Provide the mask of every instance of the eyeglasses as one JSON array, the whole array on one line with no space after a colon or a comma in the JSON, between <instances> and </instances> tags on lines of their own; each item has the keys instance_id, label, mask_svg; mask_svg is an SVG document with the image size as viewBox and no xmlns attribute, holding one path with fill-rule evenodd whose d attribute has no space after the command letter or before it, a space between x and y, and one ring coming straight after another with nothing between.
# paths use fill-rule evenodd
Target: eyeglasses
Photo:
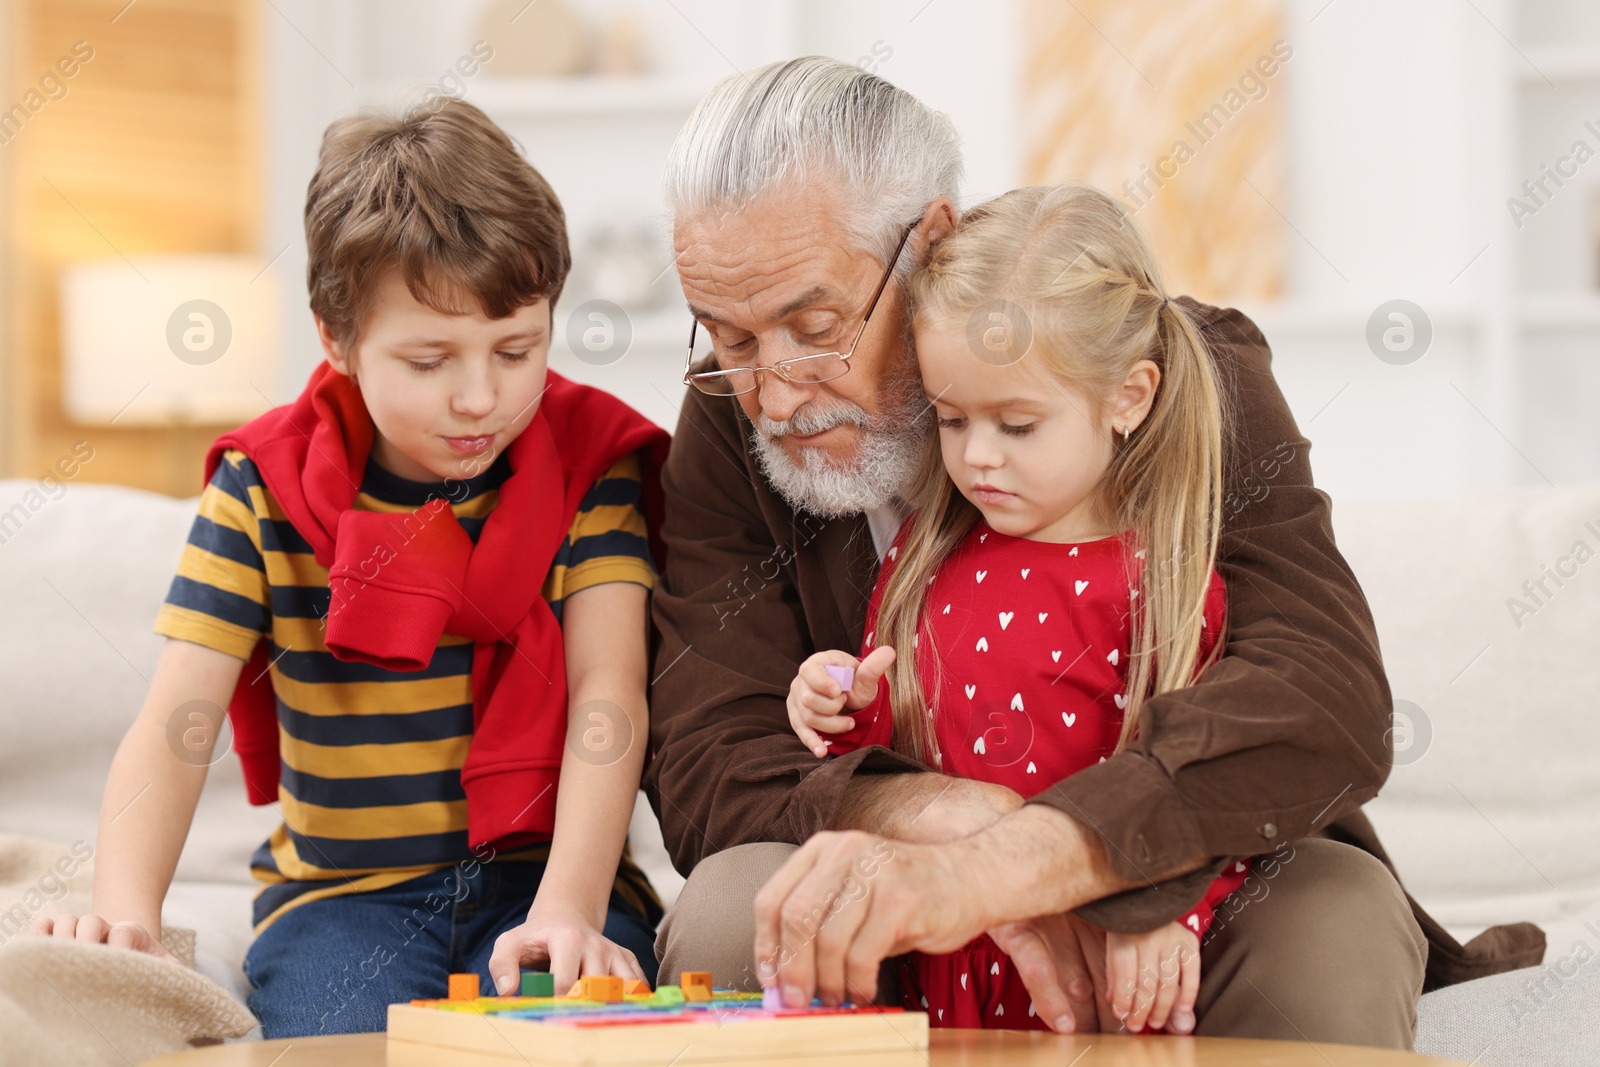
<instances>
[{"instance_id":1,"label":"eyeglasses","mask_svg":"<svg viewBox=\"0 0 1600 1067\"><path fill-rule=\"evenodd\" d=\"M839 378L849 371L849 363L911 234L921 219L908 227L892 255L848 350L824 352L780 360L769 366L756 366L692 373L698 319L692 321L684 382L707 394L730 396L751 392L758 387L758 373L773 373L786 383L806 385L817 384Z\"/></svg>"}]
</instances>

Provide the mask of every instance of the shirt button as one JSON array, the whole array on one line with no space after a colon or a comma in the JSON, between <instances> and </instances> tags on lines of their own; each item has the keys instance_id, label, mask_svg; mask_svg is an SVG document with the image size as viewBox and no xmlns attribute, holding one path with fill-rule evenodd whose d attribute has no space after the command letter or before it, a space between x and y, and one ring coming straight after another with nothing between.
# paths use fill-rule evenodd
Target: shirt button
<instances>
[{"instance_id":1,"label":"shirt button","mask_svg":"<svg viewBox=\"0 0 1600 1067\"><path fill-rule=\"evenodd\" d=\"M1278 830L1273 822L1267 822L1260 828L1260 832L1263 837L1270 840L1276 836Z\"/></svg>"}]
</instances>

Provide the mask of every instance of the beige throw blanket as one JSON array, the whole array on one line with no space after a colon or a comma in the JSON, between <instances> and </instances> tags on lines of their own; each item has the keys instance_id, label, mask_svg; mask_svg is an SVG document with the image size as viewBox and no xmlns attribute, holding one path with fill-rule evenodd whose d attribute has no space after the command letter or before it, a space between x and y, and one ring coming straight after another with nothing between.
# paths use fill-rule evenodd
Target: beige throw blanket
<instances>
[{"instance_id":1,"label":"beige throw blanket","mask_svg":"<svg viewBox=\"0 0 1600 1067\"><path fill-rule=\"evenodd\" d=\"M70 846L17 834L0 833L0 1035L0 1066L133 1065L148 1058L248 1033L257 1024L246 1008L215 983L193 970L194 932L164 927L161 940L182 963L123 949L63 943L26 934L26 926L37 916L89 910L92 882L90 861L75 854Z\"/></svg>"}]
</instances>

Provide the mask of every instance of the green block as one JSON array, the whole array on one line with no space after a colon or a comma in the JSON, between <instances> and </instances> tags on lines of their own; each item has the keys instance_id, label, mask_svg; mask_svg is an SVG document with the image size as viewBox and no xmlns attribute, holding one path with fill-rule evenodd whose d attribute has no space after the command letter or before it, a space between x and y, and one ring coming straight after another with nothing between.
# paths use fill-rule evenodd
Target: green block
<instances>
[{"instance_id":1,"label":"green block","mask_svg":"<svg viewBox=\"0 0 1600 1067\"><path fill-rule=\"evenodd\" d=\"M548 972L524 971L521 975L521 996L528 997L551 997L555 995L553 975Z\"/></svg>"},{"instance_id":2,"label":"green block","mask_svg":"<svg viewBox=\"0 0 1600 1067\"><path fill-rule=\"evenodd\" d=\"M655 990L649 1003L656 1006L682 1006L685 1002L685 998L679 986L675 985L661 985Z\"/></svg>"}]
</instances>

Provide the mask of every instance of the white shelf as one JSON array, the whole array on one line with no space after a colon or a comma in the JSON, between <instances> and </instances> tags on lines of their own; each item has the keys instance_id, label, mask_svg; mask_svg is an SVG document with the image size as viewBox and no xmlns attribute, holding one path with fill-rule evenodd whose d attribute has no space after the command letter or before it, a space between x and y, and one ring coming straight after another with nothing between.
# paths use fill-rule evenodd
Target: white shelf
<instances>
[{"instance_id":1,"label":"white shelf","mask_svg":"<svg viewBox=\"0 0 1600 1067\"><path fill-rule=\"evenodd\" d=\"M681 362L687 349L691 317L685 307L679 306L628 313L632 334L629 352L668 353ZM566 339L568 319L577 304L569 304L564 297L556 312L554 351L569 352Z\"/></svg>"},{"instance_id":2,"label":"white shelf","mask_svg":"<svg viewBox=\"0 0 1600 1067\"><path fill-rule=\"evenodd\" d=\"M1518 321L1524 329L1551 332L1560 331L1600 329L1600 293L1523 295L1517 299Z\"/></svg>"},{"instance_id":3,"label":"white shelf","mask_svg":"<svg viewBox=\"0 0 1600 1067\"><path fill-rule=\"evenodd\" d=\"M1562 87L1572 82L1587 81L1600 81L1600 44L1590 43L1525 46L1520 50L1527 60L1511 59L1512 67L1520 81L1543 86L1546 78Z\"/></svg>"},{"instance_id":4,"label":"white shelf","mask_svg":"<svg viewBox=\"0 0 1600 1067\"><path fill-rule=\"evenodd\" d=\"M563 78L496 79L486 76L468 85L466 98L491 113L503 116L530 117L618 116L661 115L686 117L711 85L695 80L661 77L615 77L587 76Z\"/></svg>"}]
</instances>

